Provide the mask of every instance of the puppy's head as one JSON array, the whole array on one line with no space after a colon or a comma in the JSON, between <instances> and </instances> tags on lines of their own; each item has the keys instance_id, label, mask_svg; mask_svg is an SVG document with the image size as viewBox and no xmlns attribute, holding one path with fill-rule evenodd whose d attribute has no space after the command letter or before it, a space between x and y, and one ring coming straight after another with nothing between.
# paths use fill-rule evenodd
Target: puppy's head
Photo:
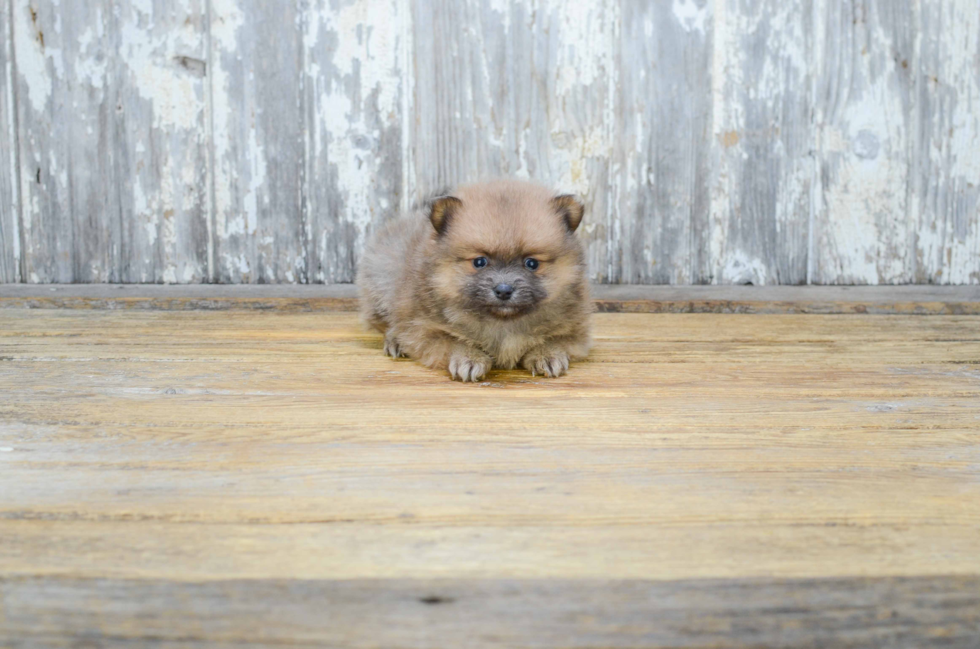
<instances>
[{"instance_id":1,"label":"puppy's head","mask_svg":"<svg viewBox=\"0 0 980 649\"><path fill-rule=\"evenodd\" d=\"M582 219L584 206L570 195L556 196L544 188L528 183L511 181L496 182L461 187L454 195L437 198L431 204L430 215L436 252L431 270L432 286L443 300L465 310L501 320L518 318L531 312L583 281L583 255L581 246L574 234Z\"/></svg>"}]
</instances>

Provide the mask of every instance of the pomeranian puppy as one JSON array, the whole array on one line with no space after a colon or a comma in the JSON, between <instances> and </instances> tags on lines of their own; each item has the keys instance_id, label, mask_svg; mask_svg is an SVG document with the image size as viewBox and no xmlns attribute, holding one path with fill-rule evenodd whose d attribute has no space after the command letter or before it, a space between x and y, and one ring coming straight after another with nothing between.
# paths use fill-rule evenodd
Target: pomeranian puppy
<instances>
[{"instance_id":1,"label":"pomeranian puppy","mask_svg":"<svg viewBox=\"0 0 980 649\"><path fill-rule=\"evenodd\" d=\"M357 276L363 319L384 334L384 352L394 358L407 356L431 368L447 370L454 380L479 382L491 368L511 369L520 366L534 374L557 378L567 371L570 360L585 358L591 345L590 328L591 301L588 292L583 248L575 233L583 218L583 205L571 195L556 195L544 188L527 182L502 180L459 187L455 192L430 198L414 212L385 226L367 245Z\"/></svg>"}]
</instances>

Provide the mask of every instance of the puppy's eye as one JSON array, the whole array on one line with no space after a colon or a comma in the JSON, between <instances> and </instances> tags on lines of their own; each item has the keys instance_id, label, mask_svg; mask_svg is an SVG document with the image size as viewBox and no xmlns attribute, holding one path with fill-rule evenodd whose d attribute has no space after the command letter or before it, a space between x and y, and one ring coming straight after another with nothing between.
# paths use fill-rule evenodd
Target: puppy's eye
<instances>
[{"instance_id":1,"label":"puppy's eye","mask_svg":"<svg viewBox=\"0 0 980 649\"><path fill-rule=\"evenodd\" d=\"M533 258L529 258L524 261L525 267L530 270L533 271L537 270L539 266L539 261Z\"/></svg>"},{"instance_id":2,"label":"puppy's eye","mask_svg":"<svg viewBox=\"0 0 980 649\"><path fill-rule=\"evenodd\" d=\"M485 257L478 257L473 260L473 266L478 269L486 267L488 264L488 259Z\"/></svg>"}]
</instances>

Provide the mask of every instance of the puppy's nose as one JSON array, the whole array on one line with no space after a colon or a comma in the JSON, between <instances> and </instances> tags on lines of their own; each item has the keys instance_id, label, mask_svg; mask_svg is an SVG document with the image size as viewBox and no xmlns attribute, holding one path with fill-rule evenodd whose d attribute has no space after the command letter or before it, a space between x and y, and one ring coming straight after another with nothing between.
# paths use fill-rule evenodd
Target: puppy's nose
<instances>
[{"instance_id":1,"label":"puppy's nose","mask_svg":"<svg viewBox=\"0 0 980 649\"><path fill-rule=\"evenodd\" d=\"M511 285L502 283L497 285L494 289L494 292L500 300L508 300L512 295L514 291L513 287Z\"/></svg>"}]
</instances>

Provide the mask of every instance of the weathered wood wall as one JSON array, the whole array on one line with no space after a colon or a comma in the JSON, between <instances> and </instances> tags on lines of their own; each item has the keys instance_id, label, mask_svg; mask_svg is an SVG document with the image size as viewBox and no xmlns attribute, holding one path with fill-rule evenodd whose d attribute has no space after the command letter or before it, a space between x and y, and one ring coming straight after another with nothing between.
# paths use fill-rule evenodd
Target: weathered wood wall
<instances>
[{"instance_id":1,"label":"weathered wood wall","mask_svg":"<svg viewBox=\"0 0 980 649\"><path fill-rule=\"evenodd\" d=\"M72 0L0 0L0 282L349 282L367 233L427 190L489 175L527 176L582 195L591 209L583 231L595 280L617 283L953 283L980 284L980 7L976 0L546 0Z\"/></svg>"}]
</instances>

